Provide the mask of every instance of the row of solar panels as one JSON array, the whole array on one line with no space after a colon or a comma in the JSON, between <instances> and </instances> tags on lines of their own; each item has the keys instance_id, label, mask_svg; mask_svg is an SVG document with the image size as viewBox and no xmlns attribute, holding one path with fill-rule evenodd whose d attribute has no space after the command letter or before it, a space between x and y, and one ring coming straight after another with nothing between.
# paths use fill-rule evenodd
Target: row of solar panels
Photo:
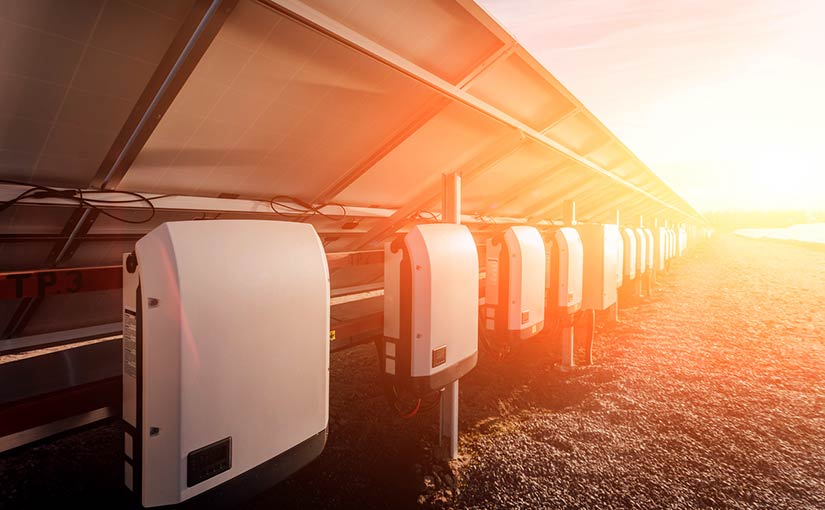
<instances>
[{"instance_id":1,"label":"row of solar panels","mask_svg":"<svg viewBox=\"0 0 825 510\"><path fill-rule=\"evenodd\" d=\"M149 222L131 225L69 202L33 198L0 212L0 271L117 264L141 235L163 221L200 218L265 217L313 222L330 252L371 249L411 223L438 219L442 173L462 173L462 209L480 241L510 223L545 224L561 218L563 200L576 199L579 219L613 223L617 211L635 224L640 216L673 222L702 222L702 218L636 157L478 5L469 0L239 0L91 0L83 2L45 1L7 3L0 15L0 178L41 185L181 195L153 202L160 210ZM0 327L5 338L118 321L118 291L47 297L35 303L24 300L0 300ZM334 276L333 286L345 287L380 281L380 268L363 266ZM293 214L300 202L324 205L326 214ZM120 203L117 214L136 221L146 217L146 210L123 210ZM2 184L2 200L9 200L26 188ZM198 206L180 205L189 197L209 197ZM269 199L277 196L277 214L269 210Z\"/></svg>"}]
</instances>

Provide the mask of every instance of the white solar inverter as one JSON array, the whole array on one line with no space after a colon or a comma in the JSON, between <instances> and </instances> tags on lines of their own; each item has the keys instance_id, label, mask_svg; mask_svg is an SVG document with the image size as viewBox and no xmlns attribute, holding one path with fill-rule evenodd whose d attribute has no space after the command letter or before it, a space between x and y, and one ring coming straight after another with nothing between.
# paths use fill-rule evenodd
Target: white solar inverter
<instances>
[{"instance_id":1,"label":"white solar inverter","mask_svg":"<svg viewBox=\"0 0 825 510\"><path fill-rule=\"evenodd\" d=\"M616 271L617 275L616 280L617 287L621 287L623 284L623 278L624 248L624 244L622 235L618 224L616 229L611 229L607 232L615 238L615 244L617 253L616 256Z\"/></svg>"},{"instance_id":2,"label":"white solar inverter","mask_svg":"<svg viewBox=\"0 0 825 510\"><path fill-rule=\"evenodd\" d=\"M618 249L617 244L619 237L617 225L593 224L578 224L576 228L582 240L584 267L582 303L582 310L604 310L617 302L617 257Z\"/></svg>"},{"instance_id":3,"label":"white solar inverter","mask_svg":"<svg viewBox=\"0 0 825 510\"><path fill-rule=\"evenodd\" d=\"M650 228L642 228L643 231L646 238L646 255L645 259L646 261L647 269L650 270L654 269L655 242L653 234Z\"/></svg>"},{"instance_id":4,"label":"white solar inverter","mask_svg":"<svg viewBox=\"0 0 825 510\"><path fill-rule=\"evenodd\" d=\"M647 271L647 262L646 258L647 254L647 239L643 229L641 228L635 228L634 232L636 239L636 273L638 278Z\"/></svg>"},{"instance_id":5,"label":"white solar inverter","mask_svg":"<svg viewBox=\"0 0 825 510\"><path fill-rule=\"evenodd\" d=\"M165 222L138 241L134 253L124 256L123 391L123 417L125 424L125 483L144 506L210 503L248 497L284 478L319 455L325 444L328 419L329 320L329 277L324 249L312 226L301 223L243 220Z\"/></svg>"},{"instance_id":6,"label":"white solar inverter","mask_svg":"<svg viewBox=\"0 0 825 510\"><path fill-rule=\"evenodd\" d=\"M653 229L654 245L654 270L659 271L664 271L666 258L666 249L667 235L665 227L657 227Z\"/></svg>"},{"instance_id":7,"label":"white solar inverter","mask_svg":"<svg viewBox=\"0 0 825 510\"><path fill-rule=\"evenodd\" d=\"M583 270L583 251L581 239L575 228L569 227L563 227L558 229L551 231L545 246L546 250L547 264L545 283L546 291L546 302L547 316L571 315L581 310L582 300Z\"/></svg>"},{"instance_id":8,"label":"white solar inverter","mask_svg":"<svg viewBox=\"0 0 825 510\"><path fill-rule=\"evenodd\" d=\"M544 326L545 290L545 269L546 262L544 241L537 229L529 226L510 226L502 233L487 241L486 252L486 266L484 320L485 330L497 339L511 341L529 338L540 332Z\"/></svg>"},{"instance_id":9,"label":"white solar inverter","mask_svg":"<svg viewBox=\"0 0 825 510\"><path fill-rule=\"evenodd\" d=\"M381 362L385 376L393 379L396 384L421 394L442 388L466 374L476 365L478 354L478 255L474 240L466 226L447 223L417 225L405 235L385 245L384 282L384 333Z\"/></svg>"},{"instance_id":10,"label":"white solar inverter","mask_svg":"<svg viewBox=\"0 0 825 510\"><path fill-rule=\"evenodd\" d=\"M623 268L624 280L626 281L635 279L636 275L636 237L632 228L622 228L621 232L623 243L624 254L623 259Z\"/></svg>"}]
</instances>

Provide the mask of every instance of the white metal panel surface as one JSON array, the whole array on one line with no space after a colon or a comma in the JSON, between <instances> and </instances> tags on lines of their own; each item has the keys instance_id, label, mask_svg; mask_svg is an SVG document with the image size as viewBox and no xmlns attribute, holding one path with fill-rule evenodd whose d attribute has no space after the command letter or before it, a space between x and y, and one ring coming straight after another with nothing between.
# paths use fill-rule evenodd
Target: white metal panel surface
<instances>
[{"instance_id":1,"label":"white metal panel surface","mask_svg":"<svg viewBox=\"0 0 825 510\"><path fill-rule=\"evenodd\" d=\"M185 500L263 463L325 429L328 421L329 293L327 264L321 244L310 225L281 222L219 221L166 223L138 242L136 250L141 277L144 351L143 398L144 419L143 442L143 505L169 504ZM232 437L232 468L195 486L187 487L186 460L188 453L227 437ZM161 432L150 436L151 426L157 426Z\"/></svg>"},{"instance_id":2,"label":"white metal panel surface","mask_svg":"<svg viewBox=\"0 0 825 510\"><path fill-rule=\"evenodd\" d=\"M474 240L466 226L449 224L418 225L404 238L410 255L412 275L412 294L411 335L414 348L411 359L411 375L415 377L427 377L448 369L453 365L475 354L478 349L478 274L477 253ZM433 350L446 346L446 362L433 367Z\"/></svg>"}]
</instances>

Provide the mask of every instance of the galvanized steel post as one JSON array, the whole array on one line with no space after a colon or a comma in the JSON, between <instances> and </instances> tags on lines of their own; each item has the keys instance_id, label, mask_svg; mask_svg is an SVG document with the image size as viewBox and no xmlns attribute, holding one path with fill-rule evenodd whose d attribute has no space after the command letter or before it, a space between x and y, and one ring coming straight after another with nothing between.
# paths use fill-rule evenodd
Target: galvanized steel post
<instances>
[{"instance_id":1,"label":"galvanized steel post","mask_svg":"<svg viewBox=\"0 0 825 510\"><path fill-rule=\"evenodd\" d=\"M458 421L459 399L459 381L455 380L447 385L441 392L439 422L440 420L439 446L445 438L448 442L448 450L449 458L454 459L458 458ZM455 172L450 174L443 174L442 209L442 222L459 224L461 216L461 176Z\"/></svg>"}]
</instances>

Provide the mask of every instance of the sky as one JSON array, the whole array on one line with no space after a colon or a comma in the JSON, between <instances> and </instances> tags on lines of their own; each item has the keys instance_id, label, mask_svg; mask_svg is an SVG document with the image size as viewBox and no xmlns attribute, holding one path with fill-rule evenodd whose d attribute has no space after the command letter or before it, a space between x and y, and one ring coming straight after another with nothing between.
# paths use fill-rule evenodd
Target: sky
<instances>
[{"instance_id":1,"label":"sky","mask_svg":"<svg viewBox=\"0 0 825 510\"><path fill-rule=\"evenodd\" d=\"M735 209L825 209L825 27L825 0L477 0L500 23L665 182L700 211Z\"/></svg>"}]
</instances>

